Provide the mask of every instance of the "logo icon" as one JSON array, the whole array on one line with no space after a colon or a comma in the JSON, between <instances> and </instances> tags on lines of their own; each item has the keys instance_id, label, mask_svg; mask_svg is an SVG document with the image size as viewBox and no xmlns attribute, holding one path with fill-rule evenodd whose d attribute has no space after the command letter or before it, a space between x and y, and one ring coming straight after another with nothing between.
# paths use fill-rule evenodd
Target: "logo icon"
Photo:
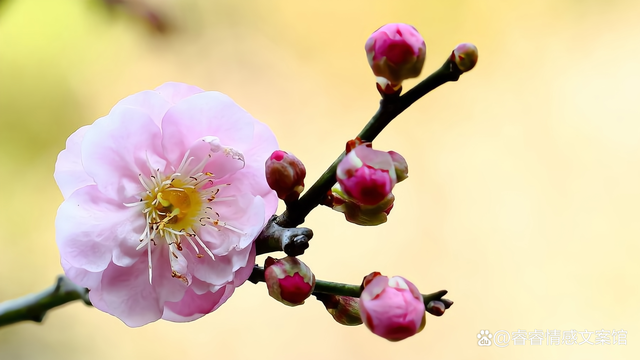
<instances>
[{"instance_id":1,"label":"logo icon","mask_svg":"<svg viewBox=\"0 0 640 360\"><path fill-rule=\"evenodd\" d=\"M479 346L490 346L492 345L492 341L490 340L494 337L493 336L489 331L490 330L481 330L477 335L478 341L479 342L477 342Z\"/></svg>"}]
</instances>

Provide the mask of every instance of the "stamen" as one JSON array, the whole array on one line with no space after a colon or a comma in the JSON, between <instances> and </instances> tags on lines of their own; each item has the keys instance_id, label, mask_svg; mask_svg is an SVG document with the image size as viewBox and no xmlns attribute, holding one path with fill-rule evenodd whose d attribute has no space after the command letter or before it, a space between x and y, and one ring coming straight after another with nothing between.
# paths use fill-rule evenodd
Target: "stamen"
<instances>
[{"instance_id":1,"label":"stamen","mask_svg":"<svg viewBox=\"0 0 640 360\"><path fill-rule=\"evenodd\" d=\"M185 236L187 236L187 239L188 241L192 246L196 252L196 256L199 258L203 257L202 256L199 251L199 250L191 238L194 234L185 233Z\"/></svg>"},{"instance_id":2,"label":"stamen","mask_svg":"<svg viewBox=\"0 0 640 360\"><path fill-rule=\"evenodd\" d=\"M151 241L147 241L148 247L147 245L148 259L148 263L149 277L149 281L151 285L152 283L152 266L151 247Z\"/></svg>"},{"instance_id":3,"label":"stamen","mask_svg":"<svg viewBox=\"0 0 640 360\"><path fill-rule=\"evenodd\" d=\"M203 249L211 258L211 259L215 261L215 257L214 256L210 250L197 235L198 234L193 233L193 236Z\"/></svg>"},{"instance_id":4,"label":"stamen","mask_svg":"<svg viewBox=\"0 0 640 360\"><path fill-rule=\"evenodd\" d=\"M143 205L147 205L147 201L137 201L139 202L129 203L123 203L124 206L129 207L134 207Z\"/></svg>"},{"instance_id":5,"label":"stamen","mask_svg":"<svg viewBox=\"0 0 640 360\"><path fill-rule=\"evenodd\" d=\"M234 196L217 197L223 187L231 184L214 184L214 174L203 169L213 156L210 151L195 167L191 165L194 159L187 150L177 169L171 167L173 173L168 177L158 168L152 167L148 154L145 153L146 162L150 171L149 175L138 174L138 177L144 191L140 193L141 198L139 202L126 203L125 206L135 208L142 207L141 212L146 220L146 224L135 250L147 249L149 276L149 282L152 283L152 245L156 246L156 236L169 246L169 258L172 276L188 284L191 277L187 269L186 258L182 252L185 238L193 249L197 258L202 258L204 252L215 262L214 255L194 229L199 224L219 232L224 228L240 234L246 233L220 220L220 216L215 210L214 202L235 200ZM219 146L216 151L237 160L244 161L242 153L230 148Z\"/></svg>"},{"instance_id":6,"label":"stamen","mask_svg":"<svg viewBox=\"0 0 640 360\"><path fill-rule=\"evenodd\" d=\"M178 173L184 170L184 168L187 164L189 160L187 160L189 155L189 149L185 154L176 172L178 172Z\"/></svg>"},{"instance_id":7,"label":"stamen","mask_svg":"<svg viewBox=\"0 0 640 360\"><path fill-rule=\"evenodd\" d=\"M150 191L150 187L146 180L142 175L143 174L139 174L138 176L139 180L143 186L147 191Z\"/></svg>"},{"instance_id":8,"label":"stamen","mask_svg":"<svg viewBox=\"0 0 640 360\"><path fill-rule=\"evenodd\" d=\"M213 225L217 226L221 226L235 232L246 235L246 233L238 229L227 224L226 222L218 220L213 220Z\"/></svg>"}]
</instances>

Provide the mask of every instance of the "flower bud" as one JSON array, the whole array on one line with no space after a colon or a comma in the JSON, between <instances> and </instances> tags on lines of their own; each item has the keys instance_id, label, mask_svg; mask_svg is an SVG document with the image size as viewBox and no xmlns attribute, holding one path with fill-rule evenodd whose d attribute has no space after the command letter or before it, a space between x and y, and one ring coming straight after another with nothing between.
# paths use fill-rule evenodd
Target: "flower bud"
<instances>
[{"instance_id":1,"label":"flower bud","mask_svg":"<svg viewBox=\"0 0 640 360\"><path fill-rule=\"evenodd\" d=\"M360 314L357 298L328 294L319 294L315 296L325 305L328 312L331 314L335 321L343 325L350 326L355 326L363 323Z\"/></svg>"},{"instance_id":2,"label":"flower bud","mask_svg":"<svg viewBox=\"0 0 640 360\"><path fill-rule=\"evenodd\" d=\"M358 225L367 226L372 226L379 225L386 222L388 215L392 209L395 198L393 194L389 194L386 198L377 204L372 206L364 205L358 203L350 199L342 190L339 184L337 184L332 188L331 201L331 205L332 209L343 213L347 221Z\"/></svg>"},{"instance_id":3,"label":"flower bud","mask_svg":"<svg viewBox=\"0 0 640 360\"><path fill-rule=\"evenodd\" d=\"M288 306L295 306L303 304L306 299L312 294L316 282L315 277L308 266L296 258L289 256L279 260L269 257L265 261L265 280L268 290L270 296Z\"/></svg>"},{"instance_id":4,"label":"flower bud","mask_svg":"<svg viewBox=\"0 0 640 360\"><path fill-rule=\"evenodd\" d=\"M414 284L399 276L389 278L385 276L377 276L365 287L359 300L359 305L362 319L365 325L374 333L390 341L399 341L416 334L424 328L426 321L425 307L422 296Z\"/></svg>"},{"instance_id":5,"label":"flower bud","mask_svg":"<svg viewBox=\"0 0 640 360\"><path fill-rule=\"evenodd\" d=\"M391 156L393 163L397 180L398 183L404 180L408 177L408 165L404 157L398 153L394 151L390 151L387 153Z\"/></svg>"},{"instance_id":6,"label":"flower bud","mask_svg":"<svg viewBox=\"0 0 640 360\"><path fill-rule=\"evenodd\" d=\"M266 180L271 189L275 190L279 198L287 202L297 200L299 196L304 189L304 181L306 174L306 169L300 160L293 155L280 150L275 150L266 162L265 167Z\"/></svg>"},{"instance_id":7,"label":"flower bud","mask_svg":"<svg viewBox=\"0 0 640 360\"><path fill-rule=\"evenodd\" d=\"M414 27L410 25L399 23L392 23L383 26L374 32L368 39L365 45L365 48L370 66L377 77L381 77L389 81L390 88L396 88L400 86L403 80L416 77L420 75L426 56L426 46L422 37Z\"/></svg>"},{"instance_id":8,"label":"flower bud","mask_svg":"<svg viewBox=\"0 0 640 360\"><path fill-rule=\"evenodd\" d=\"M462 43L457 46L453 51L451 57L458 67L462 72L467 72L474 68L477 62L478 58L478 50L476 46L470 43Z\"/></svg>"},{"instance_id":9,"label":"flower bud","mask_svg":"<svg viewBox=\"0 0 640 360\"><path fill-rule=\"evenodd\" d=\"M381 151L373 150L369 144L363 144L355 148L346 155L338 165L336 173L337 180L342 190L352 200L359 204L370 206L376 205L389 197L393 188L397 181L396 174L392 158L388 153Z\"/></svg>"},{"instance_id":10,"label":"flower bud","mask_svg":"<svg viewBox=\"0 0 640 360\"><path fill-rule=\"evenodd\" d=\"M445 313L446 308L445 304L442 301L434 300L428 303L426 307L426 311L431 314L435 316L441 316Z\"/></svg>"}]
</instances>

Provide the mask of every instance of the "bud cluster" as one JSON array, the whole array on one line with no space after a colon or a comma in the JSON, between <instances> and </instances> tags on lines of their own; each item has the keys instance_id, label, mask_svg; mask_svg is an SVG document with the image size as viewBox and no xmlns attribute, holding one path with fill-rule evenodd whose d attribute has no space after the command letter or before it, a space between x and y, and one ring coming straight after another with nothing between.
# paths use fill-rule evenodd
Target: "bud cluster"
<instances>
[{"instance_id":1,"label":"bud cluster","mask_svg":"<svg viewBox=\"0 0 640 360\"><path fill-rule=\"evenodd\" d=\"M378 272L374 272L364 277L359 290L357 286L338 286L333 289L336 293L352 295L347 296L325 293L330 287L329 283L318 281L318 290L314 293L316 282L315 276L306 264L295 257L288 256L282 259L266 258L264 276L270 296L288 306L302 305L312 293L319 299L336 322L349 326L364 324L372 332L390 341L401 341L422 331L426 323L426 312L439 317L454 303L441 297L446 291L423 297L414 284L400 276L387 277ZM327 195L324 204L344 214L347 221L361 225L377 225L385 222L394 205L395 197L392 192L395 185L408 178L408 164L404 157L395 151L380 151L372 148L372 144L357 138L347 143L346 154L338 163L335 174L336 183ZM369 37L365 45L369 65L377 79L378 90L384 98L382 104L387 104L404 99L400 96L403 80L420 76L426 57L426 46L422 37L412 25L393 23L382 26ZM296 208L291 204L297 201L304 188L305 168L301 161L291 154L277 149L265 163L266 178L269 185L287 205L289 211ZM463 43L456 46L442 69L450 75L457 76L474 68L478 59L478 50L473 44Z\"/></svg>"}]
</instances>

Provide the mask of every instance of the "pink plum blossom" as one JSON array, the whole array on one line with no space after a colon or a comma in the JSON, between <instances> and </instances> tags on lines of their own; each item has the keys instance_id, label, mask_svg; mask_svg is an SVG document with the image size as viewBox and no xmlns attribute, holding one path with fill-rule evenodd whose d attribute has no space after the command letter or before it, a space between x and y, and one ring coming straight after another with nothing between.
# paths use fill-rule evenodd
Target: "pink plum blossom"
<instances>
[{"instance_id":1,"label":"pink plum blossom","mask_svg":"<svg viewBox=\"0 0 640 360\"><path fill-rule=\"evenodd\" d=\"M129 326L141 326L159 319L182 322L197 319L221 306L249 276L255 261L254 240L277 207L278 199L265 180L265 160L278 146L275 136L266 125L256 120L226 95L179 83L167 83L154 90L137 93L118 102L107 116L79 129L69 137L65 149L59 154L54 175L64 197L56 218L56 239L66 275L77 284L90 289L89 297L95 307L119 318Z\"/></svg>"},{"instance_id":2,"label":"pink plum blossom","mask_svg":"<svg viewBox=\"0 0 640 360\"><path fill-rule=\"evenodd\" d=\"M376 276L365 286L359 301L360 314L365 325L374 333L390 341L399 341L416 334L424 328L426 320L425 307L422 296L414 284L399 276L389 278L385 276Z\"/></svg>"},{"instance_id":3,"label":"pink plum blossom","mask_svg":"<svg viewBox=\"0 0 640 360\"><path fill-rule=\"evenodd\" d=\"M384 80L379 82L383 88L389 86L395 89L399 87L403 80L416 77L420 75L426 56L426 46L422 37L414 27L410 25L401 23L391 23L383 26L374 32L368 39L365 45L368 60L374 74Z\"/></svg>"}]
</instances>

